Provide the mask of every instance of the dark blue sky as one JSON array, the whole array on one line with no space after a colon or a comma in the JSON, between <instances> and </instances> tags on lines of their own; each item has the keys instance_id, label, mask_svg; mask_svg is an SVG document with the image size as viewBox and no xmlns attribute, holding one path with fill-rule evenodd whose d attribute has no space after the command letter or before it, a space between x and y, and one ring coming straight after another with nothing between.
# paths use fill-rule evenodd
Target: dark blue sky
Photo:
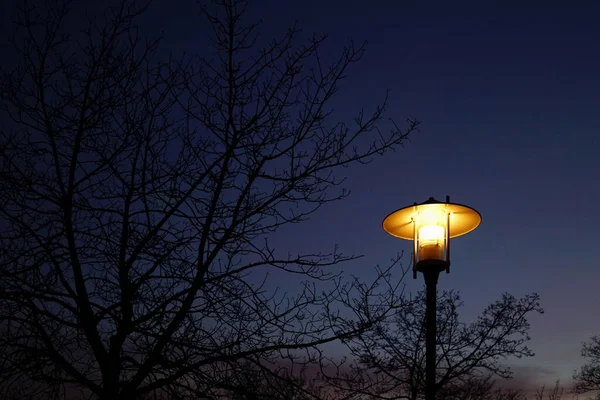
<instances>
[{"instance_id":1,"label":"dark blue sky","mask_svg":"<svg viewBox=\"0 0 600 400\"><path fill-rule=\"evenodd\" d=\"M440 278L441 289L459 289L465 302L465 317L472 318L505 291L518 296L533 291L540 293L546 314L532 319L531 348L538 354L534 359L517 361L520 369L549 383L558 378L568 382L573 370L581 365L581 342L600 332L599 306L600 172L597 159L600 148L600 1L526 1L446 1L267 0L251 2L251 15L264 19L262 31L265 38L281 33L296 20L305 33L329 33L325 51L338 52L351 38L358 42L368 40L368 50L362 62L352 67L335 103L336 116L347 119L362 108L374 107L389 89L390 99L387 114L401 124L407 116L422 120L421 129L404 148L364 167L344 169L351 195L347 200L322 209L314 219L280 239L294 249L328 249L337 242L345 252L363 253L366 257L346 267L347 272L368 277L376 264L386 265L396 251L410 251L410 243L387 236L381 228L382 219L392 210L434 196L442 200L447 193L453 201L470 205L482 213L483 223L476 231L455 241L452 250L453 272ZM207 24L198 17L196 2L158 0L146 19L151 29L164 30L169 51L201 52L206 42ZM409 290L421 289L423 282L406 280Z\"/></svg>"},{"instance_id":2,"label":"dark blue sky","mask_svg":"<svg viewBox=\"0 0 600 400\"><path fill-rule=\"evenodd\" d=\"M518 296L534 290L540 294L547 313L532 319L531 346L538 356L530 360L518 360L516 370L551 384L556 378L568 382L573 370L583 363L579 355L582 342L600 330L598 317L600 274L598 262L600 178L598 163L600 120L600 3L590 1L569 5L565 2L541 2L346 1L264 1L258 11L269 30L283 29L296 19L306 32L329 33L328 47L334 52L350 38L369 41L366 59L352 69L335 108L342 115L373 106L390 89L389 115L401 123L405 117L416 117L422 121L421 130L404 149L359 169L349 168L347 186L353 191L350 199L326 209L289 239L309 248L334 243L367 256L346 270L368 276L374 264L385 264L397 250L410 251L410 244L385 235L380 226L383 217L399 207L434 196L442 199L448 193L454 201L469 204L483 213L483 223L476 231L454 242L452 274L440 278L440 287L459 289L465 302L465 316L470 319L506 291ZM406 281L411 290L421 289L422 281Z\"/></svg>"}]
</instances>

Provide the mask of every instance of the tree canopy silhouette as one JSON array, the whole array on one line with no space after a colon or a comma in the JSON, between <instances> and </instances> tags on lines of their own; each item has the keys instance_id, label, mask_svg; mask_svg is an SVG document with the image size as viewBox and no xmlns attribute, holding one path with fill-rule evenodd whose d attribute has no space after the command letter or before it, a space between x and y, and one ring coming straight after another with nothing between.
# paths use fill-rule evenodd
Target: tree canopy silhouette
<instances>
[{"instance_id":1,"label":"tree canopy silhouette","mask_svg":"<svg viewBox=\"0 0 600 400\"><path fill-rule=\"evenodd\" d=\"M144 33L139 22L148 5L131 0L118 1L96 16L72 15L69 1L50 0L38 6L23 2L13 42L19 57L17 67L3 70L0 79L0 108L4 121L0 135L0 389L3 397L95 396L104 399L129 399L160 395L176 398L215 398L244 389L228 376L247 365L270 374L269 366L319 363L319 345L355 335L379 320L399 299L385 267L372 283L341 278L335 265L357 258L334 248L322 253L304 254L289 248L273 248L269 239L285 226L301 223L324 205L346 198L340 167L365 162L400 146L419 123L410 119L402 130L391 121L389 129L380 129L386 102L360 113L349 123L335 121L330 104L350 67L363 57L364 47L349 43L333 60L320 49L326 37L314 37L303 42L295 27L264 46L259 46L258 26L245 20L247 3L235 0L218 0L201 9L212 28L212 47L203 54L180 57L162 57L161 41ZM282 275L299 282L297 293L276 290Z\"/></svg>"},{"instance_id":2,"label":"tree canopy silhouette","mask_svg":"<svg viewBox=\"0 0 600 400\"><path fill-rule=\"evenodd\" d=\"M510 378L513 372L500 361L509 357L531 357L534 353L527 347L529 326L527 318L530 314L543 312L537 294L529 294L520 299L505 293L501 299L489 305L473 323L461 322L458 311L462 304L457 291L445 291L438 295L437 318L438 322L437 339L436 385L439 395L449 398L474 398L488 396L520 396L518 392L494 391L491 377ZM425 386L425 291L421 291L410 301L404 301L396 311L367 331L345 342L355 361L344 368L349 372L328 376L324 373L325 379L338 388L340 392L371 396L377 398L392 398L414 400L422 398Z\"/></svg>"},{"instance_id":3,"label":"tree canopy silhouette","mask_svg":"<svg viewBox=\"0 0 600 400\"><path fill-rule=\"evenodd\" d=\"M575 372L573 377L574 381L574 386L573 391L577 394L593 393L596 399L600 399L600 336L592 336L589 342L583 343L581 355L586 359L586 364L583 365L581 369Z\"/></svg>"}]
</instances>

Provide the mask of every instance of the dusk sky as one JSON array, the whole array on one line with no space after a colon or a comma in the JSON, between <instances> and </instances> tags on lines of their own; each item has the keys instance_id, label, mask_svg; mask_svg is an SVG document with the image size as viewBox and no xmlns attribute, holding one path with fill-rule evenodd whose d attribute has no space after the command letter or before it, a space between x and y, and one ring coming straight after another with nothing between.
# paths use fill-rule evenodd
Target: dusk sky
<instances>
[{"instance_id":1,"label":"dusk sky","mask_svg":"<svg viewBox=\"0 0 600 400\"><path fill-rule=\"evenodd\" d=\"M283 29L296 20L306 33L329 33L327 48L337 52L350 39L368 41L368 50L363 61L352 68L336 102L336 112L348 116L362 108L373 107L389 88L391 101L386 115L401 123L409 116L422 120L421 129L404 148L365 167L347 169L347 187L353 191L349 199L325 209L287 239L312 249L337 243L346 251L366 254L363 259L345 268L348 272L368 276L376 263L384 266L399 249L408 252L404 264L408 264L411 243L388 236L381 228L382 219L391 211L433 196L442 200L448 193L454 201L472 206L482 213L483 222L476 231L453 242L451 274L440 276L439 289L459 289L465 304L463 315L468 321L506 291L517 296L532 292L539 292L546 314L531 318L531 347L537 355L532 359L514 361L515 379L551 385L557 379L568 386L573 370L582 366L581 343L600 331L598 287L600 276L597 260L599 231L600 168L598 164L600 121L600 2L517 2L483 1L457 2L427 1L266 1L254 11L263 18L265 33ZM423 281L406 279L409 290L422 289Z\"/></svg>"},{"instance_id":2,"label":"dusk sky","mask_svg":"<svg viewBox=\"0 0 600 400\"><path fill-rule=\"evenodd\" d=\"M345 253L358 253L366 256L344 267L345 272L369 278L377 264L385 266L398 251L405 251L404 266L409 265L411 244L388 236L381 228L383 218L395 209L433 197L470 205L483 215L482 225L473 232L452 242L452 273L440 275L439 289L458 289L464 302L463 317L469 321L504 292L519 296L535 291L540 294L545 314L531 318L530 347L537 355L532 359L512 361L516 380L551 385L557 379L569 386L573 370L582 366L581 343L600 331L599 307L600 171L598 164L600 140L600 1L499 1L265 0L250 2L251 15L264 21L260 32L266 39L282 33L296 21L305 34L329 34L324 50L337 55L350 39L369 42L363 61L351 67L334 103L336 118L349 119L361 109L372 110L389 90L389 105L385 114L403 128L406 117L423 122L405 147L365 166L355 166L339 172L348 177L344 185L353 192L348 199L323 208L309 221L278 240L290 250L315 249L327 250L337 243ZM152 29L163 30L170 51L202 52L208 26L198 15L196 1L160 1L149 10L148 22ZM424 282L408 276L405 282L409 291L422 289Z\"/></svg>"}]
</instances>

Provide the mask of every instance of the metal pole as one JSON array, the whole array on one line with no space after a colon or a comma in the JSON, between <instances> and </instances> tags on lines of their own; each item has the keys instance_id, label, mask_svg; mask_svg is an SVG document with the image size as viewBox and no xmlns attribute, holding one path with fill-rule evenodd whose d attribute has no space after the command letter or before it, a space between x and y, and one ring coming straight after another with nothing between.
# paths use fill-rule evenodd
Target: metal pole
<instances>
[{"instance_id":1,"label":"metal pole","mask_svg":"<svg viewBox=\"0 0 600 400\"><path fill-rule=\"evenodd\" d=\"M437 305L436 290L438 277L440 271L434 268L422 271L424 276L426 285L426 377L425 400L435 400L436 396L436 333L437 329L436 324L436 311Z\"/></svg>"}]
</instances>

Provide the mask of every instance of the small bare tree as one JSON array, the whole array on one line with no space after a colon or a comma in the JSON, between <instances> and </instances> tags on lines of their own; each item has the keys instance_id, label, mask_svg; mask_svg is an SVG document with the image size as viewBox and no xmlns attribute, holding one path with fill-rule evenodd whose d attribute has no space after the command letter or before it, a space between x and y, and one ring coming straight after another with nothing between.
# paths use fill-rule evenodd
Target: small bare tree
<instances>
[{"instance_id":1,"label":"small bare tree","mask_svg":"<svg viewBox=\"0 0 600 400\"><path fill-rule=\"evenodd\" d=\"M449 382L448 384L441 388L436 397L440 400L526 400L526 396L520 390L508 388L500 388L496 386L496 382L493 375L490 374L486 375L469 375L459 380Z\"/></svg>"},{"instance_id":2,"label":"small bare tree","mask_svg":"<svg viewBox=\"0 0 600 400\"><path fill-rule=\"evenodd\" d=\"M542 313L537 293L519 299L507 294L487 307L474 323L467 324L460 321L458 311L461 304L458 292L448 291L438 295L437 367L437 383L439 393L463 392L469 388L477 386L485 390L485 384L492 384L487 375L510 379L512 372L499 361L507 357L528 357L534 355L527 346L529 325L526 318L532 313ZM345 374L336 374L326 378L342 391L378 397L417 400L424 394L425 376L425 293L421 290L413 300L405 303L389 319L378 324L373 329L345 342L356 361L348 366Z\"/></svg>"},{"instance_id":3,"label":"small bare tree","mask_svg":"<svg viewBox=\"0 0 600 400\"><path fill-rule=\"evenodd\" d=\"M547 392L545 386L543 386L536 391L535 396L535 400L561 400L564 390L565 389L560 386L560 382L557 380L555 383L554 387ZM544 398L545 393L548 395Z\"/></svg>"},{"instance_id":4,"label":"small bare tree","mask_svg":"<svg viewBox=\"0 0 600 400\"><path fill-rule=\"evenodd\" d=\"M307 400L327 399L332 397L327 391L327 388L317 382L314 376L305 364L296 368L288 366L282 367L281 365L270 368L257 368L251 365L248 365L243 368L231 374L230 378L231 386L229 389L227 399L234 400Z\"/></svg>"},{"instance_id":5,"label":"small bare tree","mask_svg":"<svg viewBox=\"0 0 600 400\"><path fill-rule=\"evenodd\" d=\"M293 376L282 365L319 363L321 344L354 336L380 320L399 300L385 268L372 283L340 278L338 264L358 258L336 249L310 255L273 247L268 238L305 220L326 204L346 198L339 167L366 162L401 145L418 124L409 120L405 131L393 125L385 132L378 129L386 103L369 113L360 112L351 125L332 121L330 104L349 67L360 60L365 49L351 44L329 63L320 50L325 37L316 37L297 45L299 33L295 28L264 47L257 47L257 25L244 23L245 1L219 0L202 10L213 28L212 50L206 54L178 60L160 58L160 42L142 34L137 21L147 6L132 0L119 0L99 17L88 17L84 31L75 30L68 1L50 0L41 6L23 2L14 43L21 61L16 68L0 72L0 109L4 121L0 137L0 396L53 398L61 396L109 399L162 398L224 398L240 389L232 377L248 365L272 378ZM281 279L295 279L300 290L286 293L276 288Z\"/></svg>"}]
</instances>

